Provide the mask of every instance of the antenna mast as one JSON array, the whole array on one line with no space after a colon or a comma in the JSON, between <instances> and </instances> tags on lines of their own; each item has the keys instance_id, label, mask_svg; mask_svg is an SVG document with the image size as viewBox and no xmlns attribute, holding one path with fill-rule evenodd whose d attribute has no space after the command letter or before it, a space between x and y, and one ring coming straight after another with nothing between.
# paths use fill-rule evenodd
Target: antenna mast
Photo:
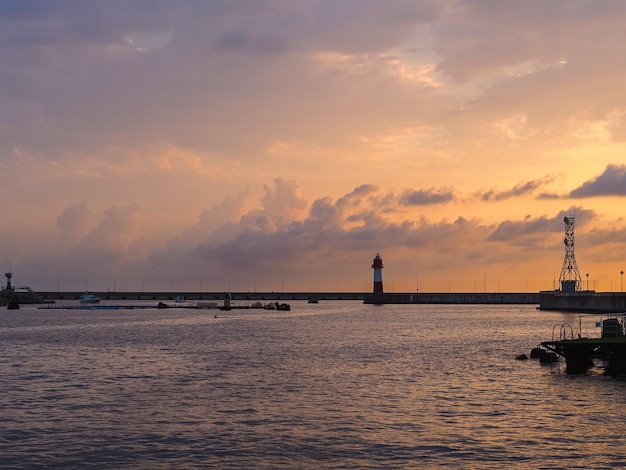
<instances>
[{"instance_id":1,"label":"antenna mast","mask_svg":"<svg viewBox=\"0 0 626 470\"><path fill-rule=\"evenodd\" d=\"M582 281L575 257L574 252L574 225L575 217L571 216L564 216L565 230L565 236L564 240L565 250L565 256L559 279L562 292L574 292L582 290Z\"/></svg>"}]
</instances>

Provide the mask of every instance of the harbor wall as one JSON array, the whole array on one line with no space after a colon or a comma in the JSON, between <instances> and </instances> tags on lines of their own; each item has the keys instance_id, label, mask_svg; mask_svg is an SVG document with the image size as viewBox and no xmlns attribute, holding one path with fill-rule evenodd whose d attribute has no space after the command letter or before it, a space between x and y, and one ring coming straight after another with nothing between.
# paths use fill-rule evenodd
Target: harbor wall
<instances>
[{"instance_id":1,"label":"harbor wall","mask_svg":"<svg viewBox=\"0 0 626 470\"><path fill-rule=\"evenodd\" d=\"M359 292L243 292L184 292L179 291L169 292L103 292L91 291L103 300L154 301L173 301L178 297L184 297L186 301L222 301L229 298L234 301L249 301L306 300L312 296L321 300L363 300L367 294ZM85 292L39 292L44 298L51 300L77 301Z\"/></svg>"},{"instance_id":2,"label":"harbor wall","mask_svg":"<svg viewBox=\"0 0 626 470\"><path fill-rule=\"evenodd\" d=\"M626 312L626 292L597 292L592 290L573 292L553 290L527 293L512 292L470 293L421 292L417 293L394 293L374 294L370 292L199 292L183 292L179 291L163 292L110 292L92 292L105 301L172 301L179 297L183 297L188 301L222 301L230 297L234 301L275 301L306 300L312 297L322 300L356 300L371 304L536 304L540 310L547 310L598 313L617 313ZM34 292L30 291L27 298L18 298L19 303L39 303L44 300L78 301L84 292L61 291L47 292ZM16 292L3 290L0 293L0 305L6 304L9 297L15 297Z\"/></svg>"},{"instance_id":3,"label":"harbor wall","mask_svg":"<svg viewBox=\"0 0 626 470\"><path fill-rule=\"evenodd\" d=\"M388 293L383 295L368 294L364 300L368 304L539 304L539 293Z\"/></svg>"},{"instance_id":4,"label":"harbor wall","mask_svg":"<svg viewBox=\"0 0 626 470\"><path fill-rule=\"evenodd\" d=\"M203 301L222 301L230 297L234 301L277 301L306 300L312 297L321 300L357 300L369 304L535 304L541 310L567 311L589 313L617 313L626 312L626 293L585 291L569 293L560 291L542 291L530 293L389 293L378 295L360 292L178 292L94 292L100 299L114 301L122 300L133 301L172 301L181 296L190 302ZM39 297L51 300L70 301L77 301L84 292L38 292Z\"/></svg>"},{"instance_id":5,"label":"harbor wall","mask_svg":"<svg viewBox=\"0 0 626 470\"><path fill-rule=\"evenodd\" d=\"M539 307L542 310L548 310L565 311L589 313L617 313L626 312L626 293L620 292L606 292L584 291L573 292L551 291L542 291L538 294L540 298Z\"/></svg>"},{"instance_id":6,"label":"harbor wall","mask_svg":"<svg viewBox=\"0 0 626 470\"><path fill-rule=\"evenodd\" d=\"M104 300L161 301L172 301L177 297L183 297L188 301L222 301L230 297L234 301L271 301L306 300L312 297L321 300L359 300L368 303L407 304L539 304L539 293L390 293L380 294L383 302L375 302L374 294L359 292L233 292L229 293L221 292L92 292L97 296ZM43 297L50 300L77 301L84 292L38 292Z\"/></svg>"}]
</instances>

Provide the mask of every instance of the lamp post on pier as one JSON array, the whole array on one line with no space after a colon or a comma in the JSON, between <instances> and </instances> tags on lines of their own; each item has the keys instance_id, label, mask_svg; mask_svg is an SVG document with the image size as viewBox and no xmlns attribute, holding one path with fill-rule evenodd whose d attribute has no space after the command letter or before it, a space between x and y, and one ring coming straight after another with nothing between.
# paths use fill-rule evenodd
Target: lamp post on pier
<instances>
[{"instance_id":1,"label":"lamp post on pier","mask_svg":"<svg viewBox=\"0 0 626 470\"><path fill-rule=\"evenodd\" d=\"M623 292L623 279L624 271L622 270L620 271L621 279L621 292Z\"/></svg>"}]
</instances>

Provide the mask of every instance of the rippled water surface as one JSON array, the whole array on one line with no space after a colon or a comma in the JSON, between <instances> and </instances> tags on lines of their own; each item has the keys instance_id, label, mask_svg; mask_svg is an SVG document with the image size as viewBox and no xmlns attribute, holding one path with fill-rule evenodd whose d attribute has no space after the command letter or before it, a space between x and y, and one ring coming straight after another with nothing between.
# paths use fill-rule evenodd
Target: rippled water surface
<instances>
[{"instance_id":1,"label":"rippled water surface","mask_svg":"<svg viewBox=\"0 0 626 470\"><path fill-rule=\"evenodd\" d=\"M626 468L626 381L602 376L600 368L582 376L567 376L564 365L543 366L535 361L515 361L515 356L550 338L553 324L577 320L565 314L538 312L534 306L502 306L364 305L359 302L322 302L315 304L291 302L292 311L235 310L228 312L184 309L99 311L45 310L24 306L18 311L0 310L0 468L505 468Z\"/></svg>"}]
</instances>

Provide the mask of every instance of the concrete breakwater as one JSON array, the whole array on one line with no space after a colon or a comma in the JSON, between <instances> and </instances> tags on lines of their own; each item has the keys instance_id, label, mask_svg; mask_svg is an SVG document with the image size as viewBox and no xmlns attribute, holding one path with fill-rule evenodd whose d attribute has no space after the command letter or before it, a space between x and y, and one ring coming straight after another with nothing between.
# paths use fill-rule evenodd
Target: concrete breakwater
<instances>
[{"instance_id":1,"label":"concrete breakwater","mask_svg":"<svg viewBox=\"0 0 626 470\"><path fill-rule=\"evenodd\" d=\"M310 298L315 298L321 301L328 300L359 300L369 304L374 303L374 294L361 292L233 292L229 293L221 292L92 292L103 300L162 301L172 301L178 297L183 297L187 302L206 301L222 301L230 297L233 301L269 301L306 300ZM392 304L539 304L539 293L387 293L382 295L383 303ZM77 301L84 292L39 292L45 299L68 301Z\"/></svg>"},{"instance_id":2,"label":"concrete breakwater","mask_svg":"<svg viewBox=\"0 0 626 470\"><path fill-rule=\"evenodd\" d=\"M306 300L313 297L321 301L328 300L357 300L369 304L536 304L540 310L549 310L594 313L613 313L626 312L626 293L585 291L570 293L558 291L546 291L526 293L436 293L391 293L377 294L357 292L182 292L92 292L104 301L173 301L178 297L183 297L187 302L224 301L230 297L234 301L277 301ZM70 302L77 301L85 292L38 292L40 298Z\"/></svg>"},{"instance_id":3,"label":"concrete breakwater","mask_svg":"<svg viewBox=\"0 0 626 470\"><path fill-rule=\"evenodd\" d=\"M261 292L187 292L183 291L163 292L128 292L124 291L110 292L104 292L92 291L91 293L105 301L111 300L116 301L124 300L133 301L173 301L178 298L184 298L186 302L209 301L222 301L228 299L235 301L259 301L300 300L307 300L312 297L322 300L363 300L367 294L359 292ZM49 300L78 301L85 292L40 292L41 296Z\"/></svg>"},{"instance_id":4,"label":"concrete breakwater","mask_svg":"<svg viewBox=\"0 0 626 470\"><path fill-rule=\"evenodd\" d=\"M587 313L617 313L626 312L626 293L622 292L606 292L584 291L573 292L551 291L542 291L539 293L540 301L540 310L547 310L565 311Z\"/></svg>"},{"instance_id":5,"label":"concrete breakwater","mask_svg":"<svg viewBox=\"0 0 626 470\"><path fill-rule=\"evenodd\" d=\"M388 293L386 294L367 294L364 300L365 303L372 304L539 304L539 293Z\"/></svg>"}]
</instances>

